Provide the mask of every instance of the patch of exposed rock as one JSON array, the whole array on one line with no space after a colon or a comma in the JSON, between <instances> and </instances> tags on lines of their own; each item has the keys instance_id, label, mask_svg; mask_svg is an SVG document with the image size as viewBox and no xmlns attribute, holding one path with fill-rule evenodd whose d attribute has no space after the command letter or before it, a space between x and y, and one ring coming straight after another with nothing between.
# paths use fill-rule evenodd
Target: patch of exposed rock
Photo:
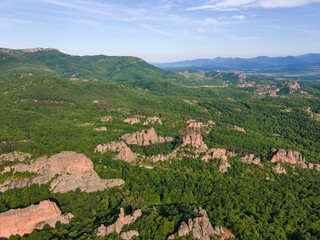
<instances>
[{"instance_id":1,"label":"patch of exposed rock","mask_svg":"<svg viewBox=\"0 0 320 240\"><path fill-rule=\"evenodd\" d=\"M273 166L273 169L276 173L281 174L286 174L286 170L282 167L280 163L276 164L278 165Z\"/></svg>"},{"instance_id":2,"label":"patch of exposed rock","mask_svg":"<svg viewBox=\"0 0 320 240\"><path fill-rule=\"evenodd\" d=\"M93 162L83 154L78 154L74 152L65 151L50 157L42 157L29 165L21 164L15 165L4 171L25 172L37 173L37 176L29 179L25 179L17 181L9 180L0 185L0 191L2 192L11 189L24 187L33 184L45 184L52 180L50 186L50 190L55 193L65 193L69 191L76 190L78 187L81 191L90 192L101 191L105 189L125 184L122 179L101 179L93 169Z\"/></svg>"},{"instance_id":3,"label":"patch of exposed rock","mask_svg":"<svg viewBox=\"0 0 320 240\"><path fill-rule=\"evenodd\" d=\"M102 145L98 145L95 150L95 152L99 152L104 153L108 151L114 152L118 152L118 154L113 158L116 159L117 159L125 161L130 163L135 161L139 155L140 154L133 153L129 147L122 141L118 142L113 142L106 144Z\"/></svg>"},{"instance_id":4,"label":"patch of exposed rock","mask_svg":"<svg viewBox=\"0 0 320 240\"><path fill-rule=\"evenodd\" d=\"M260 158L256 158L255 159L254 154L250 154L240 158L239 160L240 160L244 163L257 165L260 164L260 160L261 162Z\"/></svg>"},{"instance_id":5,"label":"patch of exposed rock","mask_svg":"<svg viewBox=\"0 0 320 240\"><path fill-rule=\"evenodd\" d=\"M112 116L104 116L106 117L101 117L100 120L102 122L112 122L113 118Z\"/></svg>"},{"instance_id":6,"label":"patch of exposed rock","mask_svg":"<svg viewBox=\"0 0 320 240\"><path fill-rule=\"evenodd\" d=\"M12 162L16 160L20 161L19 162L23 161L27 158L31 159L31 154L28 153L18 152L15 151L15 152L0 155L0 164L2 161L7 162Z\"/></svg>"},{"instance_id":7,"label":"patch of exposed rock","mask_svg":"<svg viewBox=\"0 0 320 240\"><path fill-rule=\"evenodd\" d=\"M122 122L127 123L131 124L131 125L140 123L140 119L136 118L128 118L126 119Z\"/></svg>"},{"instance_id":8,"label":"patch of exposed rock","mask_svg":"<svg viewBox=\"0 0 320 240\"><path fill-rule=\"evenodd\" d=\"M151 129L139 131L131 134L124 134L121 138L128 144L133 144L137 145L146 146L151 144L167 142L172 142L174 138L170 137L164 137L158 136L153 127Z\"/></svg>"},{"instance_id":9,"label":"patch of exposed rock","mask_svg":"<svg viewBox=\"0 0 320 240\"><path fill-rule=\"evenodd\" d=\"M238 131L245 132L246 132L244 128L239 127L235 125L234 124L234 129Z\"/></svg>"},{"instance_id":10,"label":"patch of exposed rock","mask_svg":"<svg viewBox=\"0 0 320 240\"><path fill-rule=\"evenodd\" d=\"M98 128L94 128L95 131L107 131L107 128L105 127L100 127Z\"/></svg>"},{"instance_id":11,"label":"patch of exposed rock","mask_svg":"<svg viewBox=\"0 0 320 240\"><path fill-rule=\"evenodd\" d=\"M195 148L199 150L207 150L208 148L206 144L203 141L202 135L199 133L194 132L189 132L185 137L184 135L182 143L181 147L189 145L193 148Z\"/></svg>"},{"instance_id":12,"label":"patch of exposed rock","mask_svg":"<svg viewBox=\"0 0 320 240\"><path fill-rule=\"evenodd\" d=\"M127 232L122 232L120 236L121 239L126 240L130 240L134 237L139 237L139 235L140 235L138 231L132 230L131 230Z\"/></svg>"},{"instance_id":13,"label":"patch of exposed rock","mask_svg":"<svg viewBox=\"0 0 320 240\"><path fill-rule=\"evenodd\" d=\"M227 172L229 170L227 169L231 167L231 166L228 161L227 157L224 157L220 159L218 166L219 171L225 173L223 172Z\"/></svg>"},{"instance_id":14,"label":"patch of exposed rock","mask_svg":"<svg viewBox=\"0 0 320 240\"><path fill-rule=\"evenodd\" d=\"M125 216L123 208L122 209L121 207L119 216L115 223L112 224L107 227L106 226L102 224L98 229L97 237L102 237L107 236L115 231L119 234L120 234L124 226L128 225L136 221L136 219L142 215L142 213L140 209L134 211L132 215L129 215ZM129 236L132 235L131 237L133 237L132 233L133 234L137 232L132 232L130 231ZM124 234L124 235L128 236L128 233Z\"/></svg>"},{"instance_id":15,"label":"patch of exposed rock","mask_svg":"<svg viewBox=\"0 0 320 240\"><path fill-rule=\"evenodd\" d=\"M142 124L144 125L148 125L149 123L152 124L156 124L156 123L160 125L161 125L163 124L160 118L159 118L155 116L156 117L150 117Z\"/></svg>"},{"instance_id":16,"label":"patch of exposed rock","mask_svg":"<svg viewBox=\"0 0 320 240\"><path fill-rule=\"evenodd\" d=\"M61 214L61 212L56 203L49 201L43 201L36 205L32 205L26 208L20 209L12 209L3 213L0 213L0 237L9 238L9 236L19 234L21 237L25 234L30 234L33 230L38 229L42 229L44 225L48 224L52 227L55 227L56 222L60 221L61 223L68 224L73 215L69 213L69 214L65 216Z\"/></svg>"},{"instance_id":17,"label":"patch of exposed rock","mask_svg":"<svg viewBox=\"0 0 320 240\"><path fill-rule=\"evenodd\" d=\"M296 151L289 150L288 152L285 150L281 149L277 150L278 149L273 149L274 155L271 160L270 162L274 163L278 162L279 163L285 163L299 167L303 168L314 169L314 168L319 171L320 171L320 164L314 164L309 162L305 162L305 157L303 157L301 153ZM279 165L278 163L277 167Z\"/></svg>"},{"instance_id":18,"label":"patch of exposed rock","mask_svg":"<svg viewBox=\"0 0 320 240\"><path fill-rule=\"evenodd\" d=\"M215 238L219 240L232 239L236 238L235 237L229 230L223 227L221 227L217 226L213 227L208 218L206 210L204 209L199 208L199 210L195 210L195 212L203 215L202 217L198 217L193 219L189 218L188 223L182 222L178 231L179 232L168 237L168 240L172 240L177 236L181 237L186 236L191 233L192 233L195 239L206 240L210 240L211 238Z\"/></svg>"}]
</instances>

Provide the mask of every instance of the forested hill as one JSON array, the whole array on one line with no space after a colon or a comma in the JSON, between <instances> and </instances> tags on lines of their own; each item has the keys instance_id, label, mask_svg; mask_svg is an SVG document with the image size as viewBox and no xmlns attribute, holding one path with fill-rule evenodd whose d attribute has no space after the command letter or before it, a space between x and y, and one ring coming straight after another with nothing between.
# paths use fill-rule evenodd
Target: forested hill
<instances>
[{"instance_id":1,"label":"forested hill","mask_svg":"<svg viewBox=\"0 0 320 240\"><path fill-rule=\"evenodd\" d=\"M235 236L236 239L309 240L320 239L320 202L319 198L320 158L320 81L306 82L284 81L235 73L188 71L173 73L158 69L134 57L110 57L102 56L82 57L70 56L53 49L13 50L2 49L0 61L0 236L12 239L128 239L129 233L133 239L193 239L201 233L219 240ZM35 213L31 220L24 221L23 213ZM57 217L48 221L48 215ZM56 209L52 214L50 206Z\"/></svg>"},{"instance_id":2,"label":"forested hill","mask_svg":"<svg viewBox=\"0 0 320 240\"><path fill-rule=\"evenodd\" d=\"M127 81L148 80L159 81L163 80L170 81L175 81L182 77L175 73L163 70L152 65L140 58L134 57L124 57L99 55L95 56L72 56L51 48L47 49L38 48L32 49L18 50L6 49L2 48L0 51L0 70L17 74L23 74L46 75L66 78L70 78L86 80L113 81Z\"/></svg>"}]
</instances>

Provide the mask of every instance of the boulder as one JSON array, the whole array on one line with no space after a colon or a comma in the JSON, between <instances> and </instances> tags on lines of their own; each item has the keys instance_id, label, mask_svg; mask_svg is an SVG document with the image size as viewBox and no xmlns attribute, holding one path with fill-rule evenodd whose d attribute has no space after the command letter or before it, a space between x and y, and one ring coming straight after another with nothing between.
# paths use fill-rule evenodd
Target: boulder
<instances>
[{"instance_id":1,"label":"boulder","mask_svg":"<svg viewBox=\"0 0 320 240\"><path fill-rule=\"evenodd\" d=\"M128 144L133 144L137 145L146 146L152 144L158 143L169 142L173 141L173 138L171 137L165 137L157 136L157 134L154 129L155 128L151 128L151 129L139 131L131 134L124 134L121 138Z\"/></svg>"},{"instance_id":2,"label":"boulder","mask_svg":"<svg viewBox=\"0 0 320 240\"><path fill-rule=\"evenodd\" d=\"M37 176L27 179L16 181L9 180L0 185L0 191L5 191L10 189L24 187L33 184L45 184L51 181L50 190L54 193L65 193L80 188L81 191L90 192L101 191L105 189L125 184L122 179L101 179L93 169L93 162L83 154L79 154L74 152L65 151L50 157L42 157L29 165L19 164L9 168L15 172L27 172L36 173Z\"/></svg>"},{"instance_id":3,"label":"boulder","mask_svg":"<svg viewBox=\"0 0 320 240\"><path fill-rule=\"evenodd\" d=\"M12 209L3 213L0 213L0 238L9 238L9 236L19 234L21 237L25 234L29 234L35 229L42 229L45 224L49 224L51 227L55 227L56 222L60 221L61 223L68 224L73 215L69 213L69 214L65 216L61 214L61 211L55 203L48 200L40 202L38 205L32 205L26 208L21 209Z\"/></svg>"},{"instance_id":4,"label":"boulder","mask_svg":"<svg viewBox=\"0 0 320 240\"><path fill-rule=\"evenodd\" d=\"M140 209L134 211L132 215L129 215L125 216L123 208L121 208L120 211L119 216L115 223L112 224L107 227L102 224L98 229L98 231L97 236L100 237L108 236L110 234L115 231L116 231L119 235L122 230L122 228L126 225L128 225L136 221L136 219L142 215L142 213Z\"/></svg>"}]
</instances>

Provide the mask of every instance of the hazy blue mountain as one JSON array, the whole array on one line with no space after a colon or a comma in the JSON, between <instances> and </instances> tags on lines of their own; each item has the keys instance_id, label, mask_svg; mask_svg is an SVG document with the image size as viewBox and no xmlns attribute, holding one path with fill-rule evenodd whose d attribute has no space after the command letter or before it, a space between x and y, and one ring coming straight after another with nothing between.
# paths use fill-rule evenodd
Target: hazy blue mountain
<instances>
[{"instance_id":1,"label":"hazy blue mountain","mask_svg":"<svg viewBox=\"0 0 320 240\"><path fill-rule=\"evenodd\" d=\"M253 73L278 73L279 75L291 73L289 74L308 71L319 71L320 61L320 54L316 53L312 53L299 56L276 57L260 56L253 58L224 58L218 57L214 59L199 59L182 61L167 63L153 63L154 65L167 70L178 71L189 69L194 69L206 71L220 70L223 71L237 71Z\"/></svg>"}]
</instances>

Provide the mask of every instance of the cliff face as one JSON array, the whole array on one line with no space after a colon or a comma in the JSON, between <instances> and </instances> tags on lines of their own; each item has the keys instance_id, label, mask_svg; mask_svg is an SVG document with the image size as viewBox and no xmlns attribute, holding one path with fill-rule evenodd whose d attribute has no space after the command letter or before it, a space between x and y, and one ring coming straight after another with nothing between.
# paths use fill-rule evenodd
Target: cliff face
<instances>
[{"instance_id":1,"label":"cliff face","mask_svg":"<svg viewBox=\"0 0 320 240\"><path fill-rule=\"evenodd\" d=\"M45 157L40 158L30 165L20 164L11 167L7 167L4 171L24 172L28 171L39 175L30 179L25 179L18 181L6 180L0 187L0 191L5 191L9 189L28 186L32 184L45 184L53 179L53 180L50 186L50 190L55 193L65 193L80 188L81 191L90 192L107 189L108 188L118 186L124 184L123 179L111 179L109 180L101 179L93 169L93 162L83 154L79 154L72 152L64 151L49 158Z\"/></svg>"},{"instance_id":2,"label":"cliff face","mask_svg":"<svg viewBox=\"0 0 320 240\"><path fill-rule=\"evenodd\" d=\"M13 209L3 213L0 213L0 237L9 238L10 235L14 235L19 234L21 237L25 234L29 234L35 229L42 229L45 224L49 224L51 227L55 227L56 222L60 221L62 223L68 224L70 219L73 217L70 213L66 216L62 215L60 210L57 205L53 202L49 201L43 201L36 205L32 205L26 208L22 209Z\"/></svg>"}]
</instances>

